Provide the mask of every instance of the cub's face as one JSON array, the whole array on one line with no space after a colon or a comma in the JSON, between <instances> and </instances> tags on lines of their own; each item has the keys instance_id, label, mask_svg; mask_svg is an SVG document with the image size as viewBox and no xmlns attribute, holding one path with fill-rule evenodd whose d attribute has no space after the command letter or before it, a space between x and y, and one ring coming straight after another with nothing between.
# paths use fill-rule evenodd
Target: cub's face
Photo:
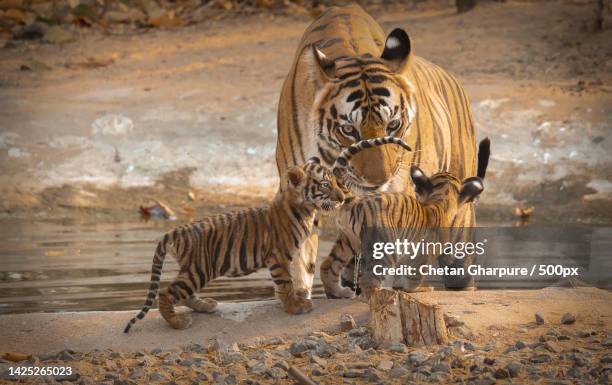
<instances>
[{"instance_id":1,"label":"cub's face","mask_svg":"<svg viewBox=\"0 0 612 385\"><path fill-rule=\"evenodd\" d=\"M338 184L336 179L330 170L321 164L318 158L311 158L308 162L302 165L293 167L288 171L289 186L295 191L302 202L312 204L318 209L329 211L338 208L344 201L345 196L342 189Z\"/></svg>"}]
</instances>

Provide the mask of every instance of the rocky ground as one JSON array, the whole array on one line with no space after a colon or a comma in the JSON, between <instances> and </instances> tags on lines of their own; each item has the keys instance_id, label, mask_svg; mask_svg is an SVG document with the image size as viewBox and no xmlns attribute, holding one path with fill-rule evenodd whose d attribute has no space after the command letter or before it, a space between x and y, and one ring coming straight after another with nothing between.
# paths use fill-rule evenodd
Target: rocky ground
<instances>
[{"instance_id":1,"label":"rocky ground","mask_svg":"<svg viewBox=\"0 0 612 385\"><path fill-rule=\"evenodd\" d=\"M356 327L346 332L331 334L316 332L299 339L266 338L238 344L226 345L216 343L206 346L191 344L181 349L165 350L157 348L129 353L105 351L80 352L65 350L58 353L34 356L18 365L57 366L72 366L75 374L62 379L42 378L20 381L27 384L61 383L122 385L137 384L198 384L202 383L227 384L288 384L294 381L289 368L295 368L318 384L339 384L376 383L385 384L422 383L494 384L517 383L568 384L609 384L612 379L612 335L605 329L585 329L578 325L571 325L573 316L565 315L564 324L558 321L527 325L521 332L525 335L511 344L498 344L494 339L483 345L475 344L456 326L454 333L460 336L447 345L428 348L409 348L400 343L378 348L365 327ZM4 372L9 365L17 365L6 361L1 364Z\"/></svg>"},{"instance_id":2,"label":"rocky ground","mask_svg":"<svg viewBox=\"0 0 612 385\"><path fill-rule=\"evenodd\" d=\"M5 341L0 348L23 354L18 363L8 361L12 356L0 355L0 382L6 379L7 366L24 365L48 366L67 365L74 368L74 374L62 381L80 384L193 384L202 383L225 384L293 384L292 367L319 384L361 383L401 384L405 383L514 384L609 384L612 376L612 317L609 292L591 288L556 288L522 291L436 292L412 294L417 298L437 302L444 310L450 337L449 344L429 347L408 347L401 344L378 346L368 332L368 305L356 300L316 300L313 312L299 316L285 315L275 301L254 306L245 313L221 303L219 313L193 315L194 322L189 330L177 331L169 328L155 309L127 335L122 333L123 325L134 313L119 312L13 315L0 316L0 320L5 326L0 332L0 339ZM23 378L20 383L46 383L44 378Z\"/></svg>"}]
</instances>

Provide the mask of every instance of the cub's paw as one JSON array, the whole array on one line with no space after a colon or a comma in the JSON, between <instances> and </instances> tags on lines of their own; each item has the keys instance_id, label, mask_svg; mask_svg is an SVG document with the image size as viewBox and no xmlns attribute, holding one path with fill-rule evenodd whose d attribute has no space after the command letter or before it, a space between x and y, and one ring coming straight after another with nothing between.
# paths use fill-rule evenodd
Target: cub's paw
<instances>
[{"instance_id":1,"label":"cub's paw","mask_svg":"<svg viewBox=\"0 0 612 385\"><path fill-rule=\"evenodd\" d=\"M182 330L188 328L192 323L192 317L186 314L178 314L180 315L175 315L174 317L166 319L170 326L175 329L180 330Z\"/></svg>"},{"instance_id":2,"label":"cub's paw","mask_svg":"<svg viewBox=\"0 0 612 385\"><path fill-rule=\"evenodd\" d=\"M289 297L287 301L282 305L285 311L290 314L300 314L307 313L312 311L313 305L312 301L309 299L294 295L294 296Z\"/></svg>"},{"instance_id":3,"label":"cub's paw","mask_svg":"<svg viewBox=\"0 0 612 385\"><path fill-rule=\"evenodd\" d=\"M211 298L201 298L193 297L184 301L183 304L197 312L207 313L211 313L215 311L218 305L217 301Z\"/></svg>"},{"instance_id":4,"label":"cub's paw","mask_svg":"<svg viewBox=\"0 0 612 385\"><path fill-rule=\"evenodd\" d=\"M350 288L337 285L329 288L325 287L325 293L328 299L336 299L349 298L353 298L354 294L354 293Z\"/></svg>"}]
</instances>

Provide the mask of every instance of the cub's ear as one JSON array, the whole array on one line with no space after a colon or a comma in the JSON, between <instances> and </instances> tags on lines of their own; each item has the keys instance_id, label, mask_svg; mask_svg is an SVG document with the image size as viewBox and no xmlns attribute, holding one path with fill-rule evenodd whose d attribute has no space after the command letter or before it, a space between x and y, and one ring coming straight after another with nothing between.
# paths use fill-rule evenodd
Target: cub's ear
<instances>
[{"instance_id":1,"label":"cub's ear","mask_svg":"<svg viewBox=\"0 0 612 385\"><path fill-rule=\"evenodd\" d=\"M290 183L293 187L297 187L305 178L306 176L304 172L301 167L297 166L293 166L288 172L288 178Z\"/></svg>"},{"instance_id":2,"label":"cub's ear","mask_svg":"<svg viewBox=\"0 0 612 385\"><path fill-rule=\"evenodd\" d=\"M430 180L418 166L412 166L410 172L412 180L415 186L415 191L417 195L423 196L429 194L433 190L433 186Z\"/></svg>"},{"instance_id":3,"label":"cub's ear","mask_svg":"<svg viewBox=\"0 0 612 385\"><path fill-rule=\"evenodd\" d=\"M312 45L312 54L315 60L319 76L319 80L323 82L327 82L335 77L335 70L336 70L334 61L330 59L320 50L314 45Z\"/></svg>"},{"instance_id":4,"label":"cub's ear","mask_svg":"<svg viewBox=\"0 0 612 385\"><path fill-rule=\"evenodd\" d=\"M407 33L402 29L396 27L387 37L384 49L381 57L386 63L390 70L400 74L407 66L411 51L411 42Z\"/></svg>"},{"instance_id":5,"label":"cub's ear","mask_svg":"<svg viewBox=\"0 0 612 385\"><path fill-rule=\"evenodd\" d=\"M466 203L474 201L480 194L484 190L483 180L478 177L471 177L463 180L458 202L462 203Z\"/></svg>"},{"instance_id":6,"label":"cub's ear","mask_svg":"<svg viewBox=\"0 0 612 385\"><path fill-rule=\"evenodd\" d=\"M314 156L310 158L307 161L307 163L320 164L321 162L319 157Z\"/></svg>"}]
</instances>

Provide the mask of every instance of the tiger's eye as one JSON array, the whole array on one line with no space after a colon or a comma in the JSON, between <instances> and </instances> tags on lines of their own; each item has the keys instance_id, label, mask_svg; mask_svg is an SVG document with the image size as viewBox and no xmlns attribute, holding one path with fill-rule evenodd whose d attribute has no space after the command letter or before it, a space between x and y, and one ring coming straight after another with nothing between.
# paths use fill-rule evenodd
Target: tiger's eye
<instances>
[{"instance_id":1,"label":"tiger's eye","mask_svg":"<svg viewBox=\"0 0 612 385\"><path fill-rule=\"evenodd\" d=\"M401 124L401 120L399 119L394 119L389 122L387 126L387 133L391 133L395 131L400 128Z\"/></svg>"}]
</instances>

